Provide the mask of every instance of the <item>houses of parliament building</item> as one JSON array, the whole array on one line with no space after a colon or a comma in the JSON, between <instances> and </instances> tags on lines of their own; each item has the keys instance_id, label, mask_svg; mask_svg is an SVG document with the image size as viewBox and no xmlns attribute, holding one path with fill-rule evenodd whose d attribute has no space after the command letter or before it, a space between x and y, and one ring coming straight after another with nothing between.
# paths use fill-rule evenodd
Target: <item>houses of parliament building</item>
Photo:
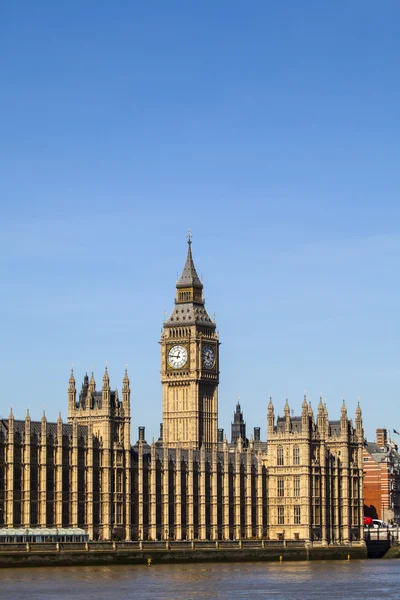
<instances>
[{"instance_id":1,"label":"houses of parliament building","mask_svg":"<svg viewBox=\"0 0 400 600\"><path fill-rule=\"evenodd\" d=\"M253 539L318 541L322 544L345 543L363 539L363 431L361 408L357 407L354 424L348 417L344 402L338 420L329 420L327 408L321 398L315 413L304 396L300 416L293 416L287 400L281 416L276 416L272 399L266 408L267 440L261 441L258 427L248 440L240 404L235 409L230 442L218 426L219 341L215 322L209 317L204 303L203 286L195 269L189 236L186 260L182 274L176 285L175 306L161 333L162 422L159 439L149 444L145 439L145 430L140 426L137 443L131 444L130 382L125 371L121 394L111 389L107 367L99 390L93 375L86 376L78 393L74 373L70 374L68 392L68 422L64 423L60 415L56 423L48 422L44 413L41 421L32 421L28 413L24 420L17 420L11 412L8 419L0 419L0 527L18 528L79 527L88 531L90 539L159 540L194 540Z\"/></svg>"}]
</instances>

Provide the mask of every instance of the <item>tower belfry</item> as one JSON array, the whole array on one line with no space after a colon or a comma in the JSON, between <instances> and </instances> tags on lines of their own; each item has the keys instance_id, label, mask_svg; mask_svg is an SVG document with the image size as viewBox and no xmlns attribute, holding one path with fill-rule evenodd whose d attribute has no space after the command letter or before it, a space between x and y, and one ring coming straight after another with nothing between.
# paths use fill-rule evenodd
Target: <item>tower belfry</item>
<instances>
[{"instance_id":1,"label":"tower belfry","mask_svg":"<svg viewBox=\"0 0 400 600\"><path fill-rule=\"evenodd\" d=\"M172 447L179 441L181 448L199 448L203 446L209 450L217 441L219 362L218 358L219 344L215 323L210 318L205 307L203 295L203 286L195 267L191 250L192 240L189 231L187 254L183 270L176 286L175 308L166 322L161 337L161 377L163 392L163 441L165 445Z\"/></svg>"}]
</instances>

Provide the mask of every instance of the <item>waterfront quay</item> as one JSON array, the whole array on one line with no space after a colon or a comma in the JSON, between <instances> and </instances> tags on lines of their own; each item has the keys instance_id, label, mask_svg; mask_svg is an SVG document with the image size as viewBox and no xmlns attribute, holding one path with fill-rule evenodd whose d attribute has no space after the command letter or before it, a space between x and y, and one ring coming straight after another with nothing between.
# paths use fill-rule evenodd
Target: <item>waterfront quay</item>
<instances>
[{"instance_id":1,"label":"waterfront quay","mask_svg":"<svg viewBox=\"0 0 400 600\"><path fill-rule=\"evenodd\" d=\"M97 542L75 543L71 542L41 543L10 543L0 544L0 567L25 566L49 566L101 564L145 564L152 565L174 562L245 562L270 561L345 560L368 558L368 547L362 542L356 542L350 545L323 545L319 543L307 543L303 541L286 541L244 540L242 541L225 541L213 542L207 541L185 542Z\"/></svg>"}]
</instances>

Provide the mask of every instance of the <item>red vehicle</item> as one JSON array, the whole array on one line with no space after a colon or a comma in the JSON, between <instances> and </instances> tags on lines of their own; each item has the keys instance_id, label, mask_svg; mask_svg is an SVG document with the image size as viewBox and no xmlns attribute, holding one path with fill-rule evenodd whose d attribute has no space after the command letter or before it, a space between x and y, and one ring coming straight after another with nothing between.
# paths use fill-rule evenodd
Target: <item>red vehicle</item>
<instances>
[{"instance_id":1,"label":"red vehicle","mask_svg":"<svg viewBox=\"0 0 400 600\"><path fill-rule=\"evenodd\" d=\"M364 526L372 526L373 524L373 519L371 517L365 516L364 517Z\"/></svg>"}]
</instances>

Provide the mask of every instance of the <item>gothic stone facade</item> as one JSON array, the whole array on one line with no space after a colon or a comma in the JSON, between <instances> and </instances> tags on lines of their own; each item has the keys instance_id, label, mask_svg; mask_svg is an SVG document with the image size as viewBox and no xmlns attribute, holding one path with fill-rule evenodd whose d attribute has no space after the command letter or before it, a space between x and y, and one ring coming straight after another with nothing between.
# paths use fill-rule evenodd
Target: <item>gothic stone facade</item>
<instances>
[{"instance_id":1,"label":"gothic stone facade","mask_svg":"<svg viewBox=\"0 0 400 600\"><path fill-rule=\"evenodd\" d=\"M218 427L219 342L215 322L210 319L205 308L201 283L194 266L189 239L187 259L177 287L175 307L161 335L161 368L163 422L159 440L147 444L143 428L139 428L139 442L131 446L130 391L128 373L124 375L121 398L111 388L106 368L101 391L97 391L95 380L86 376L78 397L73 371L69 380L68 397L68 425L59 417L57 423L48 423L44 414L41 422L33 422L28 414L22 422L12 415L0 421L0 527L83 527L93 539L212 539L301 539L323 543L346 542L363 538L363 435L361 409L357 408L354 428L343 403L339 421L329 421L326 406L320 400L316 420L310 405L304 400L300 417L293 417L286 401L283 417L275 417L271 400L267 410L268 442L238 436L229 444Z\"/></svg>"}]
</instances>

